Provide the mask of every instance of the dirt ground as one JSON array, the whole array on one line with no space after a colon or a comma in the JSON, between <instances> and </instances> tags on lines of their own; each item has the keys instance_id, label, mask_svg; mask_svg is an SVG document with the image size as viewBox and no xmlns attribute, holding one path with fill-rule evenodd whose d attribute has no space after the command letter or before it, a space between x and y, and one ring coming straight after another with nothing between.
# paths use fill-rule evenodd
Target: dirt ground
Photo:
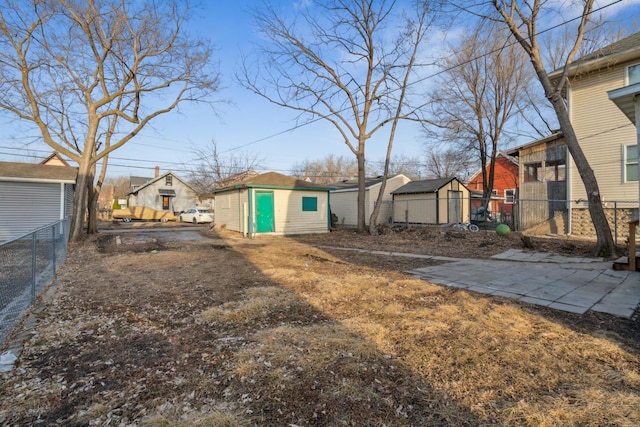
<instances>
[{"instance_id":1,"label":"dirt ground","mask_svg":"<svg viewBox=\"0 0 640 427\"><path fill-rule=\"evenodd\" d=\"M29 332L16 370L3 374L0 389L0 425L304 426L577 425L638 425L640 421L640 327L638 321L592 313L577 315L433 285L401 273L436 261L319 248L314 245L358 248L457 257L485 258L511 248L586 255L592 243L548 238L524 239L516 233L501 238L493 232L457 233L442 229L384 229L380 236L367 236L344 230L322 235L243 239L230 232L197 227L204 240L175 241L102 233L73 248L59 273L54 298L44 303L35 328ZM144 229L148 224L107 224L103 227ZM176 227L170 223L153 226Z\"/></svg>"}]
</instances>

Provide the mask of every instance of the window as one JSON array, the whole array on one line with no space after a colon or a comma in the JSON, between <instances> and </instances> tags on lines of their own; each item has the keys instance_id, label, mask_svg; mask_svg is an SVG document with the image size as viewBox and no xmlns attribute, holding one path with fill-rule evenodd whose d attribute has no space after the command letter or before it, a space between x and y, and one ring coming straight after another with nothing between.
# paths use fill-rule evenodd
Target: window
<instances>
[{"instance_id":1,"label":"window","mask_svg":"<svg viewBox=\"0 0 640 427\"><path fill-rule=\"evenodd\" d=\"M317 197L302 197L302 211L317 211Z\"/></svg>"},{"instance_id":2,"label":"window","mask_svg":"<svg viewBox=\"0 0 640 427\"><path fill-rule=\"evenodd\" d=\"M545 171L545 181L566 181L566 168L565 159L560 159L562 160L547 161Z\"/></svg>"},{"instance_id":3,"label":"window","mask_svg":"<svg viewBox=\"0 0 640 427\"><path fill-rule=\"evenodd\" d=\"M497 196L498 196L498 191L497 189L493 189L492 191L492 195Z\"/></svg>"},{"instance_id":4,"label":"window","mask_svg":"<svg viewBox=\"0 0 640 427\"><path fill-rule=\"evenodd\" d=\"M640 64L637 64L627 67L627 83L628 85L632 85L638 83L640 83Z\"/></svg>"},{"instance_id":5,"label":"window","mask_svg":"<svg viewBox=\"0 0 640 427\"><path fill-rule=\"evenodd\" d=\"M624 165L624 182L638 181L638 150L637 145L627 145L623 147Z\"/></svg>"},{"instance_id":6,"label":"window","mask_svg":"<svg viewBox=\"0 0 640 427\"><path fill-rule=\"evenodd\" d=\"M165 179L165 182L166 186L172 186L172 177L171 175L167 175Z\"/></svg>"},{"instance_id":7,"label":"window","mask_svg":"<svg viewBox=\"0 0 640 427\"><path fill-rule=\"evenodd\" d=\"M514 189L506 189L505 192L505 204L514 204L515 202L516 190Z\"/></svg>"},{"instance_id":8,"label":"window","mask_svg":"<svg viewBox=\"0 0 640 427\"><path fill-rule=\"evenodd\" d=\"M524 165L524 182L531 182L542 181L542 163L530 163Z\"/></svg>"}]
</instances>

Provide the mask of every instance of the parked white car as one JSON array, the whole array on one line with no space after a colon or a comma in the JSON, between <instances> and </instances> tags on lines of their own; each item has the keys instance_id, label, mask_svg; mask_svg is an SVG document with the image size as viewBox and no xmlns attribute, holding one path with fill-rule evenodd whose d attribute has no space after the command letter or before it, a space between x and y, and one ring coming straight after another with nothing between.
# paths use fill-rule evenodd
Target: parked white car
<instances>
[{"instance_id":1,"label":"parked white car","mask_svg":"<svg viewBox=\"0 0 640 427\"><path fill-rule=\"evenodd\" d=\"M179 216L179 222L191 222L195 224L202 223L213 223L214 219L213 213L209 210L205 208L193 208L183 212Z\"/></svg>"}]
</instances>

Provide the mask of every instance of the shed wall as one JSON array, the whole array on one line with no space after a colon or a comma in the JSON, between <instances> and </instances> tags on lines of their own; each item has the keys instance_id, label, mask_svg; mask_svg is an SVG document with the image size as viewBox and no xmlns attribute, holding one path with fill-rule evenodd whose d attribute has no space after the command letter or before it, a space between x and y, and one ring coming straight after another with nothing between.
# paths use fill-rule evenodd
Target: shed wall
<instances>
[{"instance_id":1,"label":"shed wall","mask_svg":"<svg viewBox=\"0 0 640 427\"><path fill-rule=\"evenodd\" d=\"M2 209L0 209L0 240L7 240L30 232L38 228L52 223L64 218L64 208L62 204L65 199L64 192L64 184L55 183L12 182L0 182L0 200L2 200Z\"/></svg>"},{"instance_id":2,"label":"shed wall","mask_svg":"<svg viewBox=\"0 0 640 427\"><path fill-rule=\"evenodd\" d=\"M223 226L230 230L245 233L247 232L247 219L242 217L247 215L248 204L247 189L243 190L236 190L215 194L215 207L216 205L214 220L216 225Z\"/></svg>"},{"instance_id":3,"label":"shed wall","mask_svg":"<svg viewBox=\"0 0 640 427\"><path fill-rule=\"evenodd\" d=\"M281 189L273 189L274 215L274 234L284 235L299 234L322 233L329 231L328 207L328 191L308 191ZM317 211L303 211L302 206L302 201L303 197L313 197L317 198ZM255 211L250 214L255 223ZM251 205L254 210L256 205L255 200ZM251 229L256 230L255 225ZM261 189L260 191L270 191ZM255 199L255 191L253 196Z\"/></svg>"}]
</instances>

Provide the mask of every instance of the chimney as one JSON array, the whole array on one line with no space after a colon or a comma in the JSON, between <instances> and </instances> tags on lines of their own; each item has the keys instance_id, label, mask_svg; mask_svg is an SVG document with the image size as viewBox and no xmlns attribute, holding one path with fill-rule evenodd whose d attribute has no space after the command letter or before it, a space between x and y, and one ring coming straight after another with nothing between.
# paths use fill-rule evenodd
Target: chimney
<instances>
[{"instance_id":1,"label":"chimney","mask_svg":"<svg viewBox=\"0 0 640 427\"><path fill-rule=\"evenodd\" d=\"M157 178L159 175L159 166L156 166L155 169L155 174L154 178Z\"/></svg>"}]
</instances>

